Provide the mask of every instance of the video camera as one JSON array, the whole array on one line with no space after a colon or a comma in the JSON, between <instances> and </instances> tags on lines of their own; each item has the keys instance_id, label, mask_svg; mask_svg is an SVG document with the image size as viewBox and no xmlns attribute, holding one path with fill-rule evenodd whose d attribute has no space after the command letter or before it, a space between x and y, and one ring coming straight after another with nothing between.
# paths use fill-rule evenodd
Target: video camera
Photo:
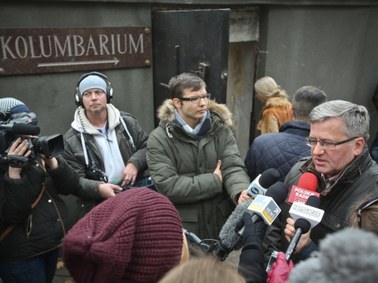
<instances>
[{"instance_id":1,"label":"video camera","mask_svg":"<svg viewBox=\"0 0 378 283\"><path fill-rule=\"evenodd\" d=\"M30 142L30 146L29 148L32 152L31 159L35 158L36 153L42 154L49 158L57 157L64 149L63 135L57 134L48 136L34 137L40 133L40 129L37 125L30 124L30 121L36 121L36 115L32 112L28 113L25 113L13 115L6 121L2 121L0 124L0 147L1 163L9 164L15 167L22 167L27 165L30 159L22 156L8 156L5 151L9 148L13 141L19 137L23 139L28 138Z\"/></svg>"}]
</instances>

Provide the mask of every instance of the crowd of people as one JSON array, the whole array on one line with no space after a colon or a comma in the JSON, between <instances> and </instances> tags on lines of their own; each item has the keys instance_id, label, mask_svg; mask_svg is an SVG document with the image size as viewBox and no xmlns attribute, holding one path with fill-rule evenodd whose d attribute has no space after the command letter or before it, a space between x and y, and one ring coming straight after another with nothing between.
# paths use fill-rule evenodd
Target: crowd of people
<instances>
[{"instance_id":1,"label":"crowd of people","mask_svg":"<svg viewBox=\"0 0 378 283\"><path fill-rule=\"evenodd\" d=\"M226 105L215 102L207 91L205 81L194 73L177 74L168 82L170 96L158 109L159 124L149 135L132 114L119 110L112 104L113 90L109 77L97 71L81 75L76 85L74 102L77 106L72 123L66 133L55 138L48 147L36 145L52 141L38 138L39 130L37 116L22 101L9 97L0 99L0 277L3 282L52 283L59 256L76 282L246 282L250 283L303 282L374 282L377 277L378 231L378 165L374 160L375 148L368 146L370 117L366 107L344 100L328 100L325 91L310 85L301 87L290 97L271 76L261 78L255 82L256 97L262 104L258 129L261 134L253 140L244 161L234 138L232 114ZM303 175L311 173L316 181L314 185L319 205L316 209L323 211L321 221L298 235L298 223L291 213L291 203L287 200L280 205L281 212L270 226L263 218L244 209L233 229L242 240L238 266L230 266L211 253L211 247L203 253L198 252L198 247L207 240L217 242L220 232L234 210L254 201L248 189L250 183L270 168L277 168L282 186L292 188L299 184ZM77 215L71 215L61 195L75 196ZM295 239L293 255L284 255ZM188 240L185 231L189 231L195 238ZM308 221L304 216L298 220Z\"/></svg>"}]
</instances>

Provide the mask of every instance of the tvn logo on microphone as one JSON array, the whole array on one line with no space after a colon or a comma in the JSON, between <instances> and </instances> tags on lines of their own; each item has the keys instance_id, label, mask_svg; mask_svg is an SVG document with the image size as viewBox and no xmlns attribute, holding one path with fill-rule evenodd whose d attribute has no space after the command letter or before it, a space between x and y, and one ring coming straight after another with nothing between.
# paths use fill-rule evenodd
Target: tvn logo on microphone
<instances>
[{"instance_id":1,"label":"tvn logo on microphone","mask_svg":"<svg viewBox=\"0 0 378 283\"><path fill-rule=\"evenodd\" d=\"M257 195L253 202L248 206L248 210L252 211L254 213L259 215L264 221L267 225L271 225L275 219L279 214L282 211L272 197L261 195Z\"/></svg>"}]
</instances>

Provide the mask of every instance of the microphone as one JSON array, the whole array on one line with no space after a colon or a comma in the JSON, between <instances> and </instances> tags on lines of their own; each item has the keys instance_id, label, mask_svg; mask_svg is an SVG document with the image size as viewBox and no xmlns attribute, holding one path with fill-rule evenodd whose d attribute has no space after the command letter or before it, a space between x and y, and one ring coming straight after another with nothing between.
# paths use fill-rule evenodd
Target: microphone
<instances>
[{"instance_id":1,"label":"microphone","mask_svg":"<svg viewBox=\"0 0 378 283\"><path fill-rule=\"evenodd\" d=\"M280 177L280 174L278 170L274 168L266 169L263 173L258 175L251 183L247 189L247 194L254 198L258 195L263 195L266 193L267 189L268 188L278 181Z\"/></svg>"},{"instance_id":2,"label":"microphone","mask_svg":"<svg viewBox=\"0 0 378 283\"><path fill-rule=\"evenodd\" d=\"M240 226L241 221L244 213L248 208L254 200L250 199L237 205L223 226L220 232L219 236L219 240L214 250L215 255L222 260L224 260L232 250L239 250L242 246L242 241L241 241L244 228L243 227L241 231L237 231ZM287 195L288 191L287 187L281 182L277 182L277 183L269 187L267 191L267 197L272 197L278 204L282 203L285 199ZM252 221L256 221L259 216L255 216Z\"/></svg>"},{"instance_id":3,"label":"microphone","mask_svg":"<svg viewBox=\"0 0 378 283\"><path fill-rule=\"evenodd\" d=\"M255 222L259 219L262 219L267 225L271 225L275 219L279 214L281 210L279 206L285 201L288 191L287 187L281 182L277 182L268 188L265 196L263 195L257 195L256 197L248 207L248 211L252 213L252 221ZM244 231L244 226L238 232L239 235L242 235Z\"/></svg>"},{"instance_id":4,"label":"microphone","mask_svg":"<svg viewBox=\"0 0 378 283\"><path fill-rule=\"evenodd\" d=\"M40 128L37 126L29 124L20 123L16 123L11 126L1 125L0 124L0 128L2 128L10 130L14 133L18 135L38 135L40 132Z\"/></svg>"},{"instance_id":5,"label":"microphone","mask_svg":"<svg viewBox=\"0 0 378 283\"><path fill-rule=\"evenodd\" d=\"M305 203L309 197L313 195L319 198L320 194L316 191L318 184L318 180L315 174L308 172L304 172L300 177L298 181L298 185L293 185L290 191L290 193L288 199L288 203L300 202Z\"/></svg>"},{"instance_id":6,"label":"microphone","mask_svg":"<svg viewBox=\"0 0 378 283\"><path fill-rule=\"evenodd\" d=\"M223 226L220 232L219 236L219 240L214 250L214 254L221 260L225 260L229 253L233 250L238 250L242 247L240 239L241 241L242 236L238 234L235 230L237 226L240 222L242 218L243 214L251 203L253 199L249 199L249 200L237 205Z\"/></svg>"},{"instance_id":7,"label":"microphone","mask_svg":"<svg viewBox=\"0 0 378 283\"><path fill-rule=\"evenodd\" d=\"M320 205L320 199L315 196L310 196L305 204L300 202L294 202L289 211L289 213L295 221L294 226L296 230L294 235L290 242L288 247L285 253L286 260L289 261L301 236L306 233L312 228L318 224L319 224L324 214L324 210L319 209Z\"/></svg>"}]
</instances>

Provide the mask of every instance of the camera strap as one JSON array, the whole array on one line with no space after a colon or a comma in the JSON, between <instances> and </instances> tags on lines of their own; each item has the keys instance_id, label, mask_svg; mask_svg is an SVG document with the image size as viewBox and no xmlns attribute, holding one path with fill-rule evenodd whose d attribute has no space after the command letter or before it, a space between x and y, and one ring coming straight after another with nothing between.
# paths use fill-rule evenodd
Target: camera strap
<instances>
[{"instance_id":1,"label":"camera strap","mask_svg":"<svg viewBox=\"0 0 378 283\"><path fill-rule=\"evenodd\" d=\"M13 230L16 225L14 224L9 226L8 226L0 236L0 242ZM33 209L38 203L41 199L44 192L45 192L45 188L46 186L45 182L43 182L43 186L41 191L36 200L32 203L31 208Z\"/></svg>"},{"instance_id":2,"label":"camera strap","mask_svg":"<svg viewBox=\"0 0 378 283\"><path fill-rule=\"evenodd\" d=\"M129 131L123 118L121 117L120 116L120 120L124 128L124 134L128 142L131 149L132 153L135 153L137 149L135 145L134 141Z\"/></svg>"}]
</instances>

